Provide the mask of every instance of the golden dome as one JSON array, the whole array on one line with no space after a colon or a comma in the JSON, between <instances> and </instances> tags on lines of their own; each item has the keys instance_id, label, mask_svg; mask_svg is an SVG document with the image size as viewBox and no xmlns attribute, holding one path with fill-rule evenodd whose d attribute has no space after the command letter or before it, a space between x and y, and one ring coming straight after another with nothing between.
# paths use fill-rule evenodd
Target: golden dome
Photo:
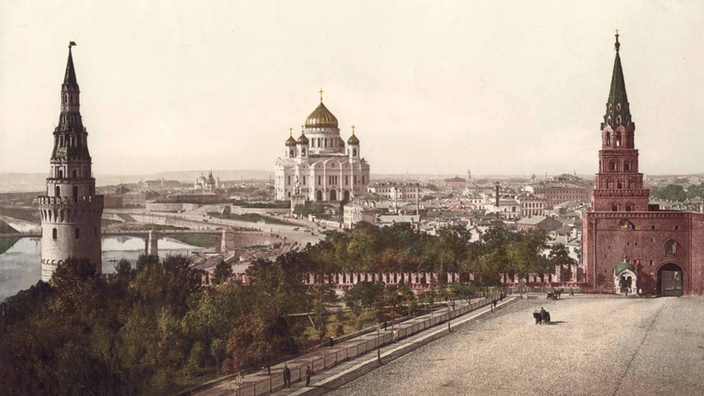
<instances>
[{"instance_id":1,"label":"golden dome","mask_svg":"<svg viewBox=\"0 0 704 396\"><path fill-rule=\"evenodd\" d=\"M355 127L353 124L352 129L352 135L348 140L348 144L351 145L359 145L360 143L359 139L356 137L355 132Z\"/></svg>"},{"instance_id":2,"label":"golden dome","mask_svg":"<svg viewBox=\"0 0 704 396\"><path fill-rule=\"evenodd\" d=\"M307 118L305 122L305 128L338 128L338 121L336 117L329 111L322 102L319 105Z\"/></svg>"},{"instance_id":3,"label":"golden dome","mask_svg":"<svg viewBox=\"0 0 704 396\"><path fill-rule=\"evenodd\" d=\"M309 139L306 137L304 133L302 133L297 140L298 144L309 144Z\"/></svg>"},{"instance_id":4,"label":"golden dome","mask_svg":"<svg viewBox=\"0 0 704 396\"><path fill-rule=\"evenodd\" d=\"M292 136L292 128L290 128L290 137L286 140L285 144L288 148L290 146L294 146L296 145L296 141Z\"/></svg>"}]
</instances>

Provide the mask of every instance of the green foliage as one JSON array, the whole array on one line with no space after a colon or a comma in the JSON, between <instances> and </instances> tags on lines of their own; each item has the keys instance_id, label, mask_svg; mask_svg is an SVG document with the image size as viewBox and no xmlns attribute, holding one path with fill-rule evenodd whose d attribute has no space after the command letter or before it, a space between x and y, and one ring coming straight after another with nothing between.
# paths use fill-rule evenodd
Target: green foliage
<instances>
[{"instance_id":1,"label":"green foliage","mask_svg":"<svg viewBox=\"0 0 704 396\"><path fill-rule=\"evenodd\" d=\"M307 205L297 205L294 209L293 214L300 215L306 217L309 215L320 216L325 214L325 209L329 206L315 203L311 203Z\"/></svg>"},{"instance_id":2,"label":"green foliage","mask_svg":"<svg viewBox=\"0 0 704 396\"><path fill-rule=\"evenodd\" d=\"M214 280L212 281L216 284L226 283L233 275L233 273L231 265L224 262L224 260L220 260L217 264L214 271L213 276Z\"/></svg>"},{"instance_id":3,"label":"green foliage","mask_svg":"<svg viewBox=\"0 0 704 396\"><path fill-rule=\"evenodd\" d=\"M428 183L425 187L426 188L430 190L435 192L439 191L439 189L436 185Z\"/></svg>"},{"instance_id":4,"label":"green foliage","mask_svg":"<svg viewBox=\"0 0 704 396\"><path fill-rule=\"evenodd\" d=\"M651 189L651 195L656 199L674 201L685 201L687 197L687 192L685 192L684 187L680 185L671 184L663 188L655 188Z\"/></svg>"}]
</instances>

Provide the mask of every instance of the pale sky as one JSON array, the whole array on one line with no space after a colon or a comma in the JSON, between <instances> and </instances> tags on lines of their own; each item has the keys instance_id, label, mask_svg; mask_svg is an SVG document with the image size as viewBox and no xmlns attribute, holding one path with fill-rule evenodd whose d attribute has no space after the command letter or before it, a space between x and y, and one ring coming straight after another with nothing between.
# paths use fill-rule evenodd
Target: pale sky
<instances>
[{"instance_id":1,"label":"pale sky","mask_svg":"<svg viewBox=\"0 0 704 396\"><path fill-rule=\"evenodd\" d=\"M372 173L435 173L464 175L469 167L474 174L595 173L600 142L599 125L604 114L614 57L614 30L619 28L622 60L643 172L651 174L704 172L701 151L704 144L704 71L704 1L553 1L426 1L162 1L106 2L0 0L0 172L48 172L53 129L59 118L59 94L66 63L68 41L78 42L73 52L81 92L82 112L96 174L135 174L198 169L240 169L273 170L276 158L283 154L289 126L297 136L306 117L318 104L318 89L325 89L325 104L338 118L345 142L355 124L363 156L370 162Z\"/></svg>"}]
</instances>

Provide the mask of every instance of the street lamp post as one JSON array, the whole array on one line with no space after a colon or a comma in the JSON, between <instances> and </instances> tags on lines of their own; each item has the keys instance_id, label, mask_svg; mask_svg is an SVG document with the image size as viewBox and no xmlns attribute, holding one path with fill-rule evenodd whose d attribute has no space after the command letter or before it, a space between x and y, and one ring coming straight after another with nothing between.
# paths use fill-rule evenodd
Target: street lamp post
<instances>
[{"instance_id":1,"label":"street lamp post","mask_svg":"<svg viewBox=\"0 0 704 396\"><path fill-rule=\"evenodd\" d=\"M378 360L379 364L381 364L380 349L380 341L379 343L380 337L380 332L381 326L379 323L377 326L377 342Z\"/></svg>"}]
</instances>

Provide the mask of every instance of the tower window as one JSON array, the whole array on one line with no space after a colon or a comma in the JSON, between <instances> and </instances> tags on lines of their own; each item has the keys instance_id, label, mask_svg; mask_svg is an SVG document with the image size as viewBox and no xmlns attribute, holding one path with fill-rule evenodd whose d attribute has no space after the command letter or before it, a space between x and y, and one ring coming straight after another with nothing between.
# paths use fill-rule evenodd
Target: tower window
<instances>
[{"instance_id":1,"label":"tower window","mask_svg":"<svg viewBox=\"0 0 704 396\"><path fill-rule=\"evenodd\" d=\"M77 178L77 170L73 170L73 178Z\"/></svg>"},{"instance_id":2,"label":"tower window","mask_svg":"<svg viewBox=\"0 0 704 396\"><path fill-rule=\"evenodd\" d=\"M63 178L63 170L59 170L58 173L58 177L59 179Z\"/></svg>"},{"instance_id":3,"label":"tower window","mask_svg":"<svg viewBox=\"0 0 704 396\"><path fill-rule=\"evenodd\" d=\"M651 230L655 230L655 225L651 225Z\"/></svg>"},{"instance_id":4,"label":"tower window","mask_svg":"<svg viewBox=\"0 0 704 396\"><path fill-rule=\"evenodd\" d=\"M612 171L615 171L616 169L616 163L613 161L611 161L609 165L609 169Z\"/></svg>"},{"instance_id":5,"label":"tower window","mask_svg":"<svg viewBox=\"0 0 704 396\"><path fill-rule=\"evenodd\" d=\"M677 230L679 230L679 226L677 225L675 225L674 229Z\"/></svg>"},{"instance_id":6,"label":"tower window","mask_svg":"<svg viewBox=\"0 0 704 396\"><path fill-rule=\"evenodd\" d=\"M610 132L607 132L606 135L606 145L609 146L611 145L611 136Z\"/></svg>"},{"instance_id":7,"label":"tower window","mask_svg":"<svg viewBox=\"0 0 704 396\"><path fill-rule=\"evenodd\" d=\"M668 255L676 255L677 247L677 242L673 240L669 240L665 242L665 253Z\"/></svg>"},{"instance_id":8,"label":"tower window","mask_svg":"<svg viewBox=\"0 0 704 396\"><path fill-rule=\"evenodd\" d=\"M54 228L52 230L52 238L53 240L57 240L57 230L58 229Z\"/></svg>"},{"instance_id":9,"label":"tower window","mask_svg":"<svg viewBox=\"0 0 704 396\"><path fill-rule=\"evenodd\" d=\"M80 230L79 228L75 228L74 233L75 239L79 239L80 237Z\"/></svg>"},{"instance_id":10,"label":"tower window","mask_svg":"<svg viewBox=\"0 0 704 396\"><path fill-rule=\"evenodd\" d=\"M59 197L60 195L60 186L56 186L55 189L55 197Z\"/></svg>"},{"instance_id":11,"label":"tower window","mask_svg":"<svg viewBox=\"0 0 704 396\"><path fill-rule=\"evenodd\" d=\"M78 196L78 188L77 186L73 186L73 196L74 200L77 200Z\"/></svg>"}]
</instances>

